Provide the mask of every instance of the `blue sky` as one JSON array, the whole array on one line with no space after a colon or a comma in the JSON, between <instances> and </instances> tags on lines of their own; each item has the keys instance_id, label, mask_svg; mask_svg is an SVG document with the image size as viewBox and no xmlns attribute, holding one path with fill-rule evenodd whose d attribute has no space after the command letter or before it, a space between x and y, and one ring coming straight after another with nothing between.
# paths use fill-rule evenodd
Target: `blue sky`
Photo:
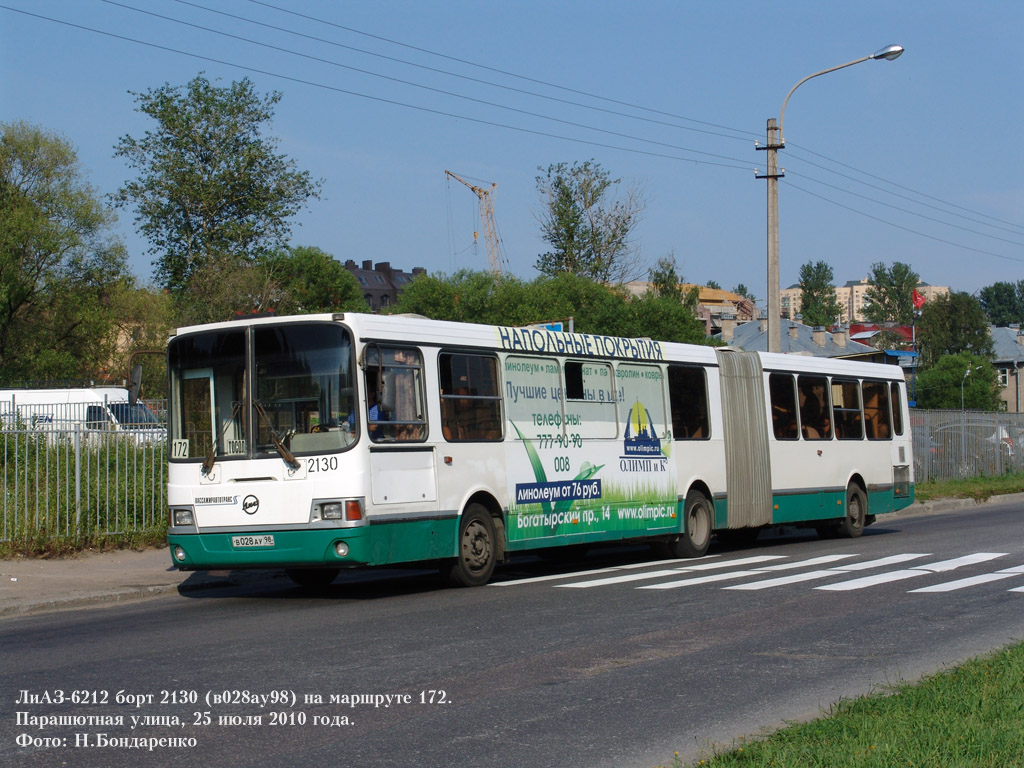
<instances>
[{"instance_id":1,"label":"blue sky","mask_svg":"<svg viewBox=\"0 0 1024 768\"><path fill-rule=\"evenodd\" d=\"M496 181L495 216L510 271L530 280L544 244L539 237L537 167L592 158L625 184L641 185L648 203L634 238L648 264L672 252L686 280L748 286L762 303L766 293L766 189L753 170L766 168L764 154L753 149L790 88L805 75L870 54L890 42L906 47L896 62L869 61L802 84L787 106L780 192L780 250L783 287L796 282L802 263L825 260L839 283L862 278L874 262L906 261L930 283L972 292L995 281L1024 279L1024 182L1017 159L1019 126L1024 124L1024 3L992 2L635 2L329 2L325 0L0 0L0 121L24 120L62 134L74 144L91 182L101 193L113 192L130 174L112 150L123 134L141 135L149 126L130 92L185 83L201 71L225 83L248 76L260 91L282 91L271 131L285 154L324 181L323 197L296 218L292 243L319 246L339 259L382 261L443 272L488 266L483 242L475 249L476 196L444 175L447 168L486 187ZM136 274L148 281L152 258L126 210L118 222ZM138 12L131 7L260 42L263 46Z\"/></svg>"}]
</instances>

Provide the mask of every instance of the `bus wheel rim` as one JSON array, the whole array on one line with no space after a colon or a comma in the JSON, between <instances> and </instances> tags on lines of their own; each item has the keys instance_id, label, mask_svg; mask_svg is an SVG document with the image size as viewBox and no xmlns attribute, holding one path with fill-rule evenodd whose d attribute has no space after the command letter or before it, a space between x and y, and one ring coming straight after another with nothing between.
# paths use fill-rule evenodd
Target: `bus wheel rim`
<instances>
[{"instance_id":1,"label":"bus wheel rim","mask_svg":"<svg viewBox=\"0 0 1024 768\"><path fill-rule=\"evenodd\" d=\"M463 534L462 549L462 560L470 570L477 571L484 569L490 560L489 552L490 544L487 528L479 521L472 521L466 528Z\"/></svg>"}]
</instances>

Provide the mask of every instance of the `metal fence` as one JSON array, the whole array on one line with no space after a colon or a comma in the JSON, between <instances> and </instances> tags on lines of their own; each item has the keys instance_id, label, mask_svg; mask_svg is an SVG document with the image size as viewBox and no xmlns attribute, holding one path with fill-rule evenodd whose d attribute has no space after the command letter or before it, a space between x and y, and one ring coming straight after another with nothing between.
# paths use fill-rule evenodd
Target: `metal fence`
<instances>
[{"instance_id":1,"label":"metal fence","mask_svg":"<svg viewBox=\"0 0 1024 768\"><path fill-rule=\"evenodd\" d=\"M4 483L0 509L0 541L57 538L79 538L92 535L119 535L162 525L166 507L166 433L161 429L145 433L98 428L75 418L35 419L35 424L0 412L0 468ZM1024 471L1024 414L967 411L911 410L916 482L951 479ZM148 402L153 412L163 418L164 402Z\"/></svg>"},{"instance_id":2,"label":"metal fence","mask_svg":"<svg viewBox=\"0 0 1024 768\"><path fill-rule=\"evenodd\" d=\"M914 446L915 480L919 482L999 475L1003 473L1024 471L1024 414L998 412L941 410L914 410L910 411Z\"/></svg>"},{"instance_id":3,"label":"metal fence","mask_svg":"<svg viewBox=\"0 0 1024 768\"><path fill-rule=\"evenodd\" d=\"M0 408L0 469L3 479L3 493L0 499L0 541L25 541L64 538L80 540L93 536L121 535L162 525L166 507L166 431L162 424L130 425L121 426L103 422L83 404L34 405L18 403L17 408ZM162 403L152 410L159 414Z\"/></svg>"}]
</instances>

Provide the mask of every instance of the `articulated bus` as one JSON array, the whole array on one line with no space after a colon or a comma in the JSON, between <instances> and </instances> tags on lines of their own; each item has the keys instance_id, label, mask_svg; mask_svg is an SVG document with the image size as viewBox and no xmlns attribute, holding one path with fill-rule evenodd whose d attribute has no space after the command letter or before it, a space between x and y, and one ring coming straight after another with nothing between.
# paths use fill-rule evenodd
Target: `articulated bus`
<instances>
[{"instance_id":1,"label":"articulated bus","mask_svg":"<svg viewBox=\"0 0 1024 768\"><path fill-rule=\"evenodd\" d=\"M742 539L769 525L812 525L824 536L857 537L875 517L913 502L913 461L905 384L899 367L576 333L348 313L256 318L180 329L169 342L169 543L173 564L181 570L281 567L300 585L329 584L343 568L407 564L437 564L455 585L476 586L490 581L496 564L517 552L628 540L648 542L665 557L704 556L712 537Z\"/></svg>"}]
</instances>

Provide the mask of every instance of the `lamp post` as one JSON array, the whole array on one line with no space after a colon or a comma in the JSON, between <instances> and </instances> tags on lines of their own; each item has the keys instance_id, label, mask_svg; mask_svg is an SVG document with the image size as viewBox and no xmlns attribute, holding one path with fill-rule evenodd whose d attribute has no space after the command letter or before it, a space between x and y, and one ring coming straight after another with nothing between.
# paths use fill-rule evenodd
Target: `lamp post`
<instances>
[{"instance_id":1,"label":"lamp post","mask_svg":"<svg viewBox=\"0 0 1024 768\"><path fill-rule=\"evenodd\" d=\"M870 55L817 72L802 79L791 88L783 101L778 122L772 117L767 122L767 146L756 145L757 150L767 150L767 172L756 176L767 180L767 194L768 222L767 226L768 254L767 280L768 284L768 308L767 327L769 352L781 352L780 331L781 299L780 294L778 218L778 179L785 174L778 167L777 151L785 146L783 131L784 117L787 102L797 88L810 79L869 60L892 60L900 56L904 49L897 45L890 45Z\"/></svg>"},{"instance_id":2,"label":"lamp post","mask_svg":"<svg viewBox=\"0 0 1024 768\"><path fill-rule=\"evenodd\" d=\"M975 366L968 365L962 379L961 388L961 466L966 468L967 460L967 453L966 449L967 439L967 420L964 402L964 386L967 378L973 370L980 370L983 366L979 365Z\"/></svg>"},{"instance_id":3,"label":"lamp post","mask_svg":"<svg viewBox=\"0 0 1024 768\"><path fill-rule=\"evenodd\" d=\"M964 387L966 379L970 374L974 370L979 370L984 366L978 365L973 367L968 366L964 375L962 379L961 390L961 407L962 413L965 409L964 402Z\"/></svg>"}]
</instances>

